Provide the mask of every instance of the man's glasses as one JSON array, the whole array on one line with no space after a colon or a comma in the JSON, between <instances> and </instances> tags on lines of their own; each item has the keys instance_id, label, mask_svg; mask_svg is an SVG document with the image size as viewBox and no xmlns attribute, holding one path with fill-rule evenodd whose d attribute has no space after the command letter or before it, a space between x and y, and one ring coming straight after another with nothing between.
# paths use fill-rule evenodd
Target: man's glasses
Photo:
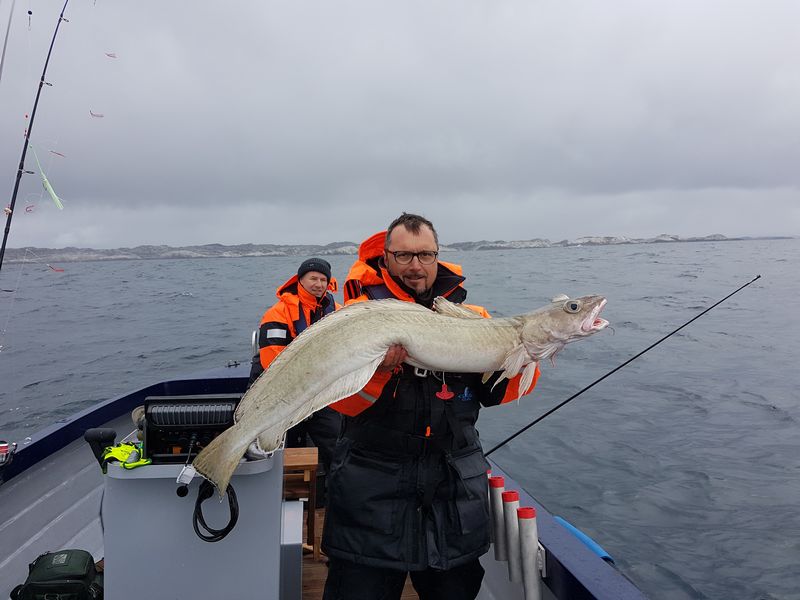
<instances>
[{"instance_id":1,"label":"man's glasses","mask_svg":"<svg viewBox=\"0 0 800 600\"><path fill-rule=\"evenodd\" d=\"M438 251L423 251L419 252L397 251L390 251L386 250L387 253L392 255L397 263L403 265L410 264L415 256L421 265L432 265L436 260L438 255Z\"/></svg>"}]
</instances>

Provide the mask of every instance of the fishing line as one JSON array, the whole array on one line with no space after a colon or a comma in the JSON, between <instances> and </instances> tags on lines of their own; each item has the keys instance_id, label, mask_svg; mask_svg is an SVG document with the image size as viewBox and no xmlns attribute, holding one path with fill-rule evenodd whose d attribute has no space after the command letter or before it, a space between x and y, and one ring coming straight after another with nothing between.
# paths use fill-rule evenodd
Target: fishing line
<instances>
[{"instance_id":1,"label":"fishing line","mask_svg":"<svg viewBox=\"0 0 800 600\"><path fill-rule=\"evenodd\" d=\"M9 34L13 17L15 4L15 0L12 0L10 12L3 45L2 53L0 56L0 81L2 81L2 77L3 67L5 60L6 51Z\"/></svg>"},{"instance_id":2,"label":"fishing line","mask_svg":"<svg viewBox=\"0 0 800 600\"><path fill-rule=\"evenodd\" d=\"M32 262L45 265L51 270L55 272L63 272L64 269L56 267L48 263L41 257L37 254L31 250L26 248L26 253L29 252L34 256L34 260Z\"/></svg>"},{"instance_id":3,"label":"fishing line","mask_svg":"<svg viewBox=\"0 0 800 600\"><path fill-rule=\"evenodd\" d=\"M0 330L0 342L3 342L5 338L11 318L14 303L20 288L21 279L29 251L26 247L26 251L21 262L16 284L13 289L3 289L2 292L10 292L11 294L9 305L4 325L2 330ZM0 353L5 348L4 344L0 343Z\"/></svg>"},{"instance_id":4,"label":"fishing line","mask_svg":"<svg viewBox=\"0 0 800 600\"><path fill-rule=\"evenodd\" d=\"M760 279L761 275L757 275L755 278L741 286L723 298L704 310L682 325L649 346L637 354L563 401L492 448L488 452L484 452L486 457L499 448L526 431L531 427L608 377L644 354L679 331L729 298L751 284Z\"/></svg>"}]
</instances>

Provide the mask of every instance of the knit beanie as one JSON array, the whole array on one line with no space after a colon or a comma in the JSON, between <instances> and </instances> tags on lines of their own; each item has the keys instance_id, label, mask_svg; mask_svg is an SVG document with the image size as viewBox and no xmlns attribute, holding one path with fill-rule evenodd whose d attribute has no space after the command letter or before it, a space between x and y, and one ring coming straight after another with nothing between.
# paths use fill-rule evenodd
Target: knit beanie
<instances>
[{"instance_id":1,"label":"knit beanie","mask_svg":"<svg viewBox=\"0 0 800 600\"><path fill-rule=\"evenodd\" d=\"M320 273L326 276L329 281L331 280L331 267L329 263L323 259L317 258L311 258L302 262L298 270L298 278L302 278L307 273L312 271Z\"/></svg>"}]
</instances>

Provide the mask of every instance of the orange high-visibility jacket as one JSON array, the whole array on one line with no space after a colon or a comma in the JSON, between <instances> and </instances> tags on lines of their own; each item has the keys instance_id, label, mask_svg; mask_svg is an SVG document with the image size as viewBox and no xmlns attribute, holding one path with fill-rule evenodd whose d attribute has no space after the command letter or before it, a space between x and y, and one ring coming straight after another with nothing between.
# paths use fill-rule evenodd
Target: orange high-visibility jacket
<instances>
[{"instance_id":1,"label":"orange high-visibility jacket","mask_svg":"<svg viewBox=\"0 0 800 600\"><path fill-rule=\"evenodd\" d=\"M295 275L276 289L277 302L265 312L261 320L259 332L259 356L262 369L266 370L272 362L301 331L327 314L342 307L334 299L331 293L336 291L338 285L333 277L329 283L328 292L319 300L299 284L298 277Z\"/></svg>"},{"instance_id":2,"label":"orange high-visibility jacket","mask_svg":"<svg viewBox=\"0 0 800 600\"><path fill-rule=\"evenodd\" d=\"M360 245L358 260L352 265L344 285L344 293L345 305L368 300L393 297L404 301L415 302L414 298L391 277L383 261L384 244L386 231L371 236ZM377 371L361 391L331 405L331 407L348 416L355 416L373 405L380 396L392 376L391 372ZM465 279L460 265L439 261L437 278L434 287L437 295L443 296L455 302L460 302L467 296L462 284ZM505 392L500 403L506 403L531 392L537 383L540 373L538 366L530 387L519 395L520 373L508 381ZM491 318L484 307L475 305L463 304L486 318Z\"/></svg>"}]
</instances>

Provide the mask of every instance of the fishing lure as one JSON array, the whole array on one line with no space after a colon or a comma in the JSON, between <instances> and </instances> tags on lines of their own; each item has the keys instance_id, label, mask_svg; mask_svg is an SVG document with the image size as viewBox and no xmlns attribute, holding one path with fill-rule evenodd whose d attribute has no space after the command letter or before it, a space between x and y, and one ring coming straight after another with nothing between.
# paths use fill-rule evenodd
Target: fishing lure
<instances>
[{"instance_id":1,"label":"fishing lure","mask_svg":"<svg viewBox=\"0 0 800 600\"><path fill-rule=\"evenodd\" d=\"M41 176L43 185L45 189L48 193L55 204L60 210L63 210L63 205L61 201L55 192L47 178L42 168L36 152L31 143L29 147L33 153L36 162Z\"/></svg>"}]
</instances>

